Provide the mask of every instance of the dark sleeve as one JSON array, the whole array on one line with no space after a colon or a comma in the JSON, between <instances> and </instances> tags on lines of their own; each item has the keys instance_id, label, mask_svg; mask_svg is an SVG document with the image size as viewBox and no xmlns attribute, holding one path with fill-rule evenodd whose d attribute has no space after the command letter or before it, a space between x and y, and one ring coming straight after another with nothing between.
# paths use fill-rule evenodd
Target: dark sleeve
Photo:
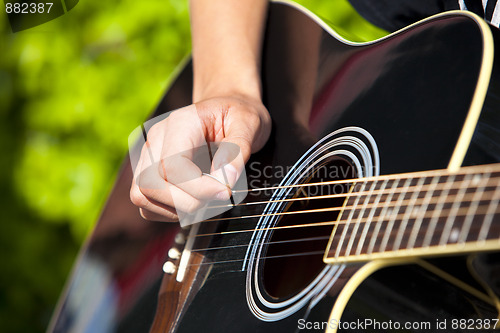
<instances>
[{"instance_id":1,"label":"dark sleeve","mask_svg":"<svg viewBox=\"0 0 500 333\"><path fill-rule=\"evenodd\" d=\"M384 29L392 32L420 20L435 14L445 11L459 9L458 0L349 0L355 9L365 18L372 23Z\"/></svg>"}]
</instances>

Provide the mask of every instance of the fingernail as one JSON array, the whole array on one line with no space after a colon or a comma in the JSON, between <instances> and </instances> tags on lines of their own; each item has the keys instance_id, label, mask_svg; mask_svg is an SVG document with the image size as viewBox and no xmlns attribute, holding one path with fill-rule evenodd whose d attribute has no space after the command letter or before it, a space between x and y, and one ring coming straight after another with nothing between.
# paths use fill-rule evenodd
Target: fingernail
<instances>
[{"instance_id":1,"label":"fingernail","mask_svg":"<svg viewBox=\"0 0 500 333\"><path fill-rule=\"evenodd\" d=\"M224 181L231 187L233 187L237 181L238 173L236 169L233 165L229 164L227 164L221 168L222 173L224 178Z\"/></svg>"}]
</instances>

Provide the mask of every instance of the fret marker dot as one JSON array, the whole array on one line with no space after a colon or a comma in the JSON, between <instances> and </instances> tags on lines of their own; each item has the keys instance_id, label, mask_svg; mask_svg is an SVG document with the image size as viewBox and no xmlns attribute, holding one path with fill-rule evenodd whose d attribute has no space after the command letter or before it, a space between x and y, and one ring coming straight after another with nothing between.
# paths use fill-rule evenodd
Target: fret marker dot
<instances>
[{"instance_id":1,"label":"fret marker dot","mask_svg":"<svg viewBox=\"0 0 500 333\"><path fill-rule=\"evenodd\" d=\"M473 177L472 181L471 181L473 185L478 185L481 179L481 175L477 174L476 173Z\"/></svg>"},{"instance_id":2,"label":"fret marker dot","mask_svg":"<svg viewBox=\"0 0 500 333\"><path fill-rule=\"evenodd\" d=\"M459 234L459 230L456 228L455 228L451 231L450 236L450 241L452 242L456 242L458 240Z\"/></svg>"}]
</instances>

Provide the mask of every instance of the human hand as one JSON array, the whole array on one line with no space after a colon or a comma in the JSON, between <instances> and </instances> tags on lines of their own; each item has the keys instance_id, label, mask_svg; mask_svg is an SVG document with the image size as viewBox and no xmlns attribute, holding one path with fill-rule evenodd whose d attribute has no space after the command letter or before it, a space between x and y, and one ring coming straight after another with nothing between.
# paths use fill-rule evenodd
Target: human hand
<instances>
[{"instance_id":1,"label":"human hand","mask_svg":"<svg viewBox=\"0 0 500 333\"><path fill-rule=\"evenodd\" d=\"M269 137L271 126L271 120L268 112L259 99L241 95L234 95L230 97L211 98L173 112L166 118L153 125L147 133L147 140L142 149L135 171L130 196L133 203L140 208L141 215L147 220L164 221L177 221L182 213L192 214L211 200L227 200L231 194L229 188L233 187L242 173L251 153L255 152L262 148ZM222 182L203 174L203 167L193 162L202 147L207 147L206 142L222 142L206 172ZM227 183L226 187L221 182Z\"/></svg>"}]
</instances>

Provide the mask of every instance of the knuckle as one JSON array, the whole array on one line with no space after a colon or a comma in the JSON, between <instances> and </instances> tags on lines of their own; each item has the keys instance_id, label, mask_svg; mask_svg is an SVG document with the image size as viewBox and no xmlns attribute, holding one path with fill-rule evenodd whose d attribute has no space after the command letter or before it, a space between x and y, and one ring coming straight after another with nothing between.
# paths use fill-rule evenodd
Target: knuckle
<instances>
[{"instance_id":1,"label":"knuckle","mask_svg":"<svg viewBox=\"0 0 500 333\"><path fill-rule=\"evenodd\" d=\"M146 207L147 205L147 200L137 186L135 186L131 189L130 194L130 199L133 204L139 207Z\"/></svg>"},{"instance_id":2,"label":"knuckle","mask_svg":"<svg viewBox=\"0 0 500 333\"><path fill-rule=\"evenodd\" d=\"M246 112L244 116L245 122L247 126L248 131L252 132L256 131L265 123L265 119L258 113L253 111L248 111L250 112Z\"/></svg>"},{"instance_id":3,"label":"knuckle","mask_svg":"<svg viewBox=\"0 0 500 333\"><path fill-rule=\"evenodd\" d=\"M250 123L255 125L260 123L261 122L261 118L259 114L256 112L248 112L246 116L245 116L246 118Z\"/></svg>"},{"instance_id":4,"label":"knuckle","mask_svg":"<svg viewBox=\"0 0 500 333\"><path fill-rule=\"evenodd\" d=\"M154 141L160 140L163 136L166 126L165 120L163 121L158 122L151 126L147 132L147 139L149 142Z\"/></svg>"},{"instance_id":5,"label":"knuckle","mask_svg":"<svg viewBox=\"0 0 500 333\"><path fill-rule=\"evenodd\" d=\"M159 135L158 132L159 132L156 126L157 126L156 124L152 126L147 132L146 138L149 143L153 142L154 140L155 142ZM146 148L146 144L145 146L142 148Z\"/></svg>"},{"instance_id":6,"label":"knuckle","mask_svg":"<svg viewBox=\"0 0 500 333\"><path fill-rule=\"evenodd\" d=\"M162 124L162 122L158 122L154 124L153 124L150 129L150 132L152 132L152 134L157 134L161 132L163 127Z\"/></svg>"},{"instance_id":7,"label":"knuckle","mask_svg":"<svg viewBox=\"0 0 500 333\"><path fill-rule=\"evenodd\" d=\"M170 156L162 159L158 166L158 171L161 177L169 182L177 183L185 180L184 174L184 170L179 166L183 164L182 157L178 155L173 155L175 156Z\"/></svg>"}]
</instances>

